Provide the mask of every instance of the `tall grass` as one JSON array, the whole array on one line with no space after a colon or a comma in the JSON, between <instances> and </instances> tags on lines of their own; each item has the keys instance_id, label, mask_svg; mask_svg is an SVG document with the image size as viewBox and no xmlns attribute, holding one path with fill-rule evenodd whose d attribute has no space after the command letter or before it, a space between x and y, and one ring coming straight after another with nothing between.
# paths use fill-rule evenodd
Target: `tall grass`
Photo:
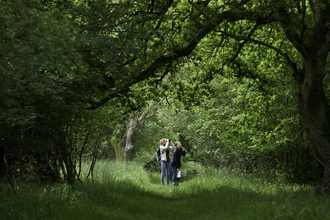
<instances>
[{"instance_id":1,"label":"tall grass","mask_svg":"<svg viewBox=\"0 0 330 220\"><path fill-rule=\"evenodd\" d=\"M314 196L312 188L304 187L304 188L294 185L259 183L235 176L222 170L199 167L193 167L198 173L183 169L183 180L178 187L160 185L160 173L151 173L144 171L141 165L133 163L126 164L108 161L100 161L95 168L93 180L86 180L81 184L76 184L72 186L65 184L41 187L26 186L21 192L9 195L4 193L0 201L0 220L11 219L93 219L199 219L313 219L330 219L330 198Z\"/></svg>"}]
</instances>

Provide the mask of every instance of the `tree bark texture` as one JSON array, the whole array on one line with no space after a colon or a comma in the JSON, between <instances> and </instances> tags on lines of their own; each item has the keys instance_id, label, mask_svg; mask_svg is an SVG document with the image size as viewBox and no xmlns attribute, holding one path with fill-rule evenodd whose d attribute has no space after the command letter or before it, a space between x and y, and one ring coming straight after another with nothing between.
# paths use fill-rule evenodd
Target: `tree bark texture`
<instances>
[{"instance_id":1,"label":"tree bark texture","mask_svg":"<svg viewBox=\"0 0 330 220\"><path fill-rule=\"evenodd\" d=\"M133 127L133 118L131 118L127 121L126 130L126 142L124 147L123 150L124 155L123 159L126 164L129 160L130 152L132 148L132 144L131 140L134 130L135 132L135 127Z\"/></svg>"},{"instance_id":2,"label":"tree bark texture","mask_svg":"<svg viewBox=\"0 0 330 220\"><path fill-rule=\"evenodd\" d=\"M316 193L329 193L330 175L330 108L323 89L323 80L325 73L325 62L321 62L320 58L305 63L305 74L304 81L300 84L299 101L299 105L298 105L300 116L300 120L303 127L319 155L324 167L324 175L322 180L316 189Z\"/></svg>"},{"instance_id":3,"label":"tree bark texture","mask_svg":"<svg viewBox=\"0 0 330 220\"><path fill-rule=\"evenodd\" d=\"M135 131L142 125L144 124L146 119L152 116L156 110L159 106L160 105L158 105L154 107L146 110L140 115L141 116L137 115L134 117L130 117L126 122L126 128L125 126L126 131L121 140L118 144L117 140L116 133L114 132L112 141L111 142L115 150L116 154L116 159L117 161L121 161L128 162L129 160L131 149L133 148L132 141L132 136Z\"/></svg>"}]
</instances>

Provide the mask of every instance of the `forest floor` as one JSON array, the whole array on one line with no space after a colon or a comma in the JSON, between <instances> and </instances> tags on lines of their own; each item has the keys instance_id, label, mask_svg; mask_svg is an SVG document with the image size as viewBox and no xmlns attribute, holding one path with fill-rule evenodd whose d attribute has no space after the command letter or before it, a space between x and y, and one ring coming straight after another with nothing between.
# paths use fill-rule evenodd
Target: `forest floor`
<instances>
[{"instance_id":1,"label":"forest floor","mask_svg":"<svg viewBox=\"0 0 330 220\"><path fill-rule=\"evenodd\" d=\"M160 173L145 172L142 166L134 163L125 164L109 161L100 161L94 171L93 180L86 180L81 184L70 186L66 184L59 184L51 186L37 186L27 185L18 187L15 193L9 192L9 187L2 185L0 193L0 220L36 219L85 220L91 219L95 220L110 219L122 220L133 219L181 219L199 219L203 220L212 219L263 219L278 219L282 220L289 219L330 219L330 197L315 196L312 187L304 187L279 183L273 184L239 177L222 170L200 167L194 175L190 175L185 180L185 174L183 166L183 178L179 186L175 187L171 184L167 186L160 185Z\"/></svg>"}]
</instances>

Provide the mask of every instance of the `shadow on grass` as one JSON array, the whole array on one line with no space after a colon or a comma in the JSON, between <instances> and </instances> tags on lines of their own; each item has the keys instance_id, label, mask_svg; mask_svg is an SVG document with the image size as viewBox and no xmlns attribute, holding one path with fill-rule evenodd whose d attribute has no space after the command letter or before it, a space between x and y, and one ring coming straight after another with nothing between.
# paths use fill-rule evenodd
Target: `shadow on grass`
<instances>
[{"instance_id":1,"label":"shadow on grass","mask_svg":"<svg viewBox=\"0 0 330 220\"><path fill-rule=\"evenodd\" d=\"M277 216L280 217L278 211L278 206L286 199L282 196L274 196L242 189L238 189L227 186L218 186L211 190L206 190L201 187L196 186L187 192L179 188L188 187L188 185L180 185L179 187L167 186L161 186L159 183L159 193L155 188L151 189L141 187L126 181L115 181L117 182L101 183L95 182L86 184L82 187L76 189L83 193L87 203L94 207L94 211L106 218L111 215L115 219L272 219ZM291 220L290 216L283 217ZM250 214L251 218L244 218L249 216Z\"/></svg>"},{"instance_id":2,"label":"shadow on grass","mask_svg":"<svg viewBox=\"0 0 330 220\"><path fill-rule=\"evenodd\" d=\"M103 182L96 182L86 181L83 185L77 184L72 188L67 185L62 185L54 190L49 190L45 193L40 190L38 194L32 193L25 201L25 195L17 195L7 210L0 211L0 219L59 219L63 220L70 219L96 220L109 219L123 220L132 219L187 219L191 220L198 219L267 219L328 219L330 203L327 198L319 198L310 196L305 192L290 192L279 189L280 192L268 194L251 190L243 184L234 183L235 187L227 183L222 185L219 178L219 184L208 188L202 185L198 185L196 180L184 182L177 187L169 186L162 186L158 183L135 184L127 180L117 180L109 178ZM5 218L1 218L1 213L8 213L12 214L4 214ZM156 183L157 174L153 178Z\"/></svg>"}]
</instances>

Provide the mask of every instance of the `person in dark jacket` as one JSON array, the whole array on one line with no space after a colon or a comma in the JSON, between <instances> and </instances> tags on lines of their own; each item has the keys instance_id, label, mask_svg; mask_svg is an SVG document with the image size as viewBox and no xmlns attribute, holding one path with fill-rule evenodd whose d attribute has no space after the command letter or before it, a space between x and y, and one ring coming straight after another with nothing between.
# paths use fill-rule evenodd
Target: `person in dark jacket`
<instances>
[{"instance_id":1,"label":"person in dark jacket","mask_svg":"<svg viewBox=\"0 0 330 220\"><path fill-rule=\"evenodd\" d=\"M180 169L181 165L181 161L180 160L181 156L185 156L187 151L181 146L181 142L177 141L176 140L175 145L176 149L174 150L173 155L171 161L171 165L173 173L173 185L175 186L179 184L179 179L177 178L177 174Z\"/></svg>"}]
</instances>

